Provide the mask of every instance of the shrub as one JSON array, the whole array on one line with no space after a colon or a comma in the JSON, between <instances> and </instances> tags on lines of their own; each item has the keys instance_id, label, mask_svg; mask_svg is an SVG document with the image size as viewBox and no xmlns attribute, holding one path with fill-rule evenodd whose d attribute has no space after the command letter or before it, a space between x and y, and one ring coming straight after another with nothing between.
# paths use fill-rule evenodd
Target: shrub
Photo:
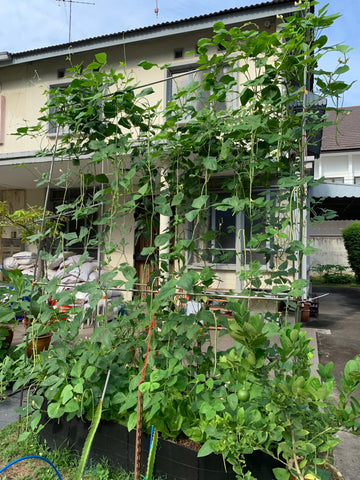
<instances>
[{"instance_id":1,"label":"shrub","mask_svg":"<svg viewBox=\"0 0 360 480\"><path fill-rule=\"evenodd\" d=\"M342 232L345 247L347 251L349 264L353 271L354 271L356 282L360 284L360 221L355 221L354 223L345 228Z\"/></svg>"},{"instance_id":2,"label":"shrub","mask_svg":"<svg viewBox=\"0 0 360 480\"><path fill-rule=\"evenodd\" d=\"M313 283L318 284L328 284L332 285L345 284L352 284L354 281L354 277L352 274L346 273L349 267L341 265L333 265L331 264L321 265L320 264L312 269L317 275L312 278Z\"/></svg>"}]
</instances>

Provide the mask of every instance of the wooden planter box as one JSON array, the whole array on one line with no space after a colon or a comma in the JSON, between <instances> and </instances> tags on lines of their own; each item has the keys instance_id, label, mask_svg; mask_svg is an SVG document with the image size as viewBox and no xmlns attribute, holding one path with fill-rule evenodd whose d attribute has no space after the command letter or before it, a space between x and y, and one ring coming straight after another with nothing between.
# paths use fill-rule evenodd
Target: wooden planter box
<instances>
[{"instance_id":1,"label":"wooden planter box","mask_svg":"<svg viewBox=\"0 0 360 480\"><path fill-rule=\"evenodd\" d=\"M164 476L167 480L235 480L236 477L230 464L225 469L222 457L214 454L204 457L197 457L197 452L169 441L159 438L154 469L154 477ZM98 460L106 457L111 465L122 468L127 471L134 471L135 457L135 431L128 432L126 427L112 422L101 421L92 446L90 455L91 459ZM90 425L75 418L68 422L63 419L50 421L40 432L40 440L45 440L50 448L72 448L81 453ZM260 452L255 452L246 456L246 460L254 476L259 480L274 480L272 469L281 465L270 457ZM149 448L150 436L143 433L142 438L141 470L145 475Z\"/></svg>"}]
</instances>

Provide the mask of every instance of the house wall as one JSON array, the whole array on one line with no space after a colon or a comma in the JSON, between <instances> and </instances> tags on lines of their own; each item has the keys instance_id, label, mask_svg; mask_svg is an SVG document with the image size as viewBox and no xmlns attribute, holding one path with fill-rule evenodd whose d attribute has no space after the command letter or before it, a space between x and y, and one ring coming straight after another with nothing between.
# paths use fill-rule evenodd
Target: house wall
<instances>
[{"instance_id":1,"label":"house wall","mask_svg":"<svg viewBox=\"0 0 360 480\"><path fill-rule=\"evenodd\" d=\"M326 153L322 153L319 159L315 160L315 166L314 173L315 179L325 177L325 181L335 177L340 177L344 178L344 184L353 184L357 182L353 179L360 176L360 151L352 151L348 152L340 151L342 152Z\"/></svg>"},{"instance_id":2,"label":"house wall","mask_svg":"<svg viewBox=\"0 0 360 480\"><path fill-rule=\"evenodd\" d=\"M320 250L310 255L310 268L313 269L318 265L337 265L348 266L347 254L341 233L344 228L354 222L351 220L329 220L317 225L311 225L310 230L310 238L312 242L312 246Z\"/></svg>"}]
</instances>

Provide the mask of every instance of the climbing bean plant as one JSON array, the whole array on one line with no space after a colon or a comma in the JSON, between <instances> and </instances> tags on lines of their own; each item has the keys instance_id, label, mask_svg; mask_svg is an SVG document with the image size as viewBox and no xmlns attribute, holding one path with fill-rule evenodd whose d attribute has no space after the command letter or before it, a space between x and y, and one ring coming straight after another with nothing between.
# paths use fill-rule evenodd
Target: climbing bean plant
<instances>
[{"instance_id":1,"label":"climbing bean plant","mask_svg":"<svg viewBox=\"0 0 360 480\"><path fill-rule=\"evenodd\" d=\"M61 214L76 209L76 219L100 212L94 224L102 231L95 239L89 239L87 229L82 229L80 239L89 246L100 247L105 263L110 263L112 253L126 251L125 239L119 231L136 211L135 242L141 233L149 238L142 253L151 265L152 279L159 285L170 276L191 292L199 277L191 268L194 263L206 268L212 264L237 262L243 287L252 290L265 286L274 293L285 292L294 297L299 296L306 282L299 275L302 256L310 253L312 248L302 233L308 186L313 185L313 178L305 175L304 159L316 133L326 125L324 116L319 115L318 105L329 95L338 100L349 86L337 78L347 70L347 46L327 47L324 31L336 18L321 10L315 16L309 2L301 3L300 13L285 19L276 32L259 31L254 23L228 29L220 22L214 25L214 37L201 39L198 44L198 79L177 90L168 104L152 103L153 88L136 84L132 75L123 64L117 69L107 67L105 53L100 54L86 67L76 66L69 69L71 82L68 87L52 89L38 126L18 129L22 135L56 124L64 134L56 148L55 156L71 158L82 189L93 188L93 195L86 199L83 194L73 203L60 207ZM217 224L217 231L208 223L212 212L223 212L234 217L242 215L242 225L236 230L237 240L231 253L221 249L222 237L232 233L229 226ZM318 70L318 63L323 54L334 50L339 52L339 67L333 72ZM124 262L118 268L126 276L128 288L136 278L131 262L123 255ZM140 65L145 69L163 68L144 60ZM159 232L159 215L166 219L166 226ZM66 240L77 241L72 232Z\"/></svg>"},{"instance_id":2,"label":"climbing bean plant","mask_svg":"<svg viewBox=\"0 0 360 480\"><path fill-rule=\"evenodd\" d=\"M106 53L97 54L93 63L69 68L69 87L50 89L50 98L42 110L38 126L19 128L19 135L41 134L55 124L62 136L49 154L71 160L73 168L57 180L67 190L70 176L76 175L81 187L77 201L59 206L58 213L74 220L92 217L97 234L84 227L77 232L59 234L56 255L76 241L84 244L83 262L87 260L87 248L96 247L101 253L99 267L103 272L99 282L89 282L64 293L58 290L57 279L37 281L45 299L49 295L61 305L73 303L76 291L90 295L90 314L102 296L114 288L129 292L145 280L138 278L129 252L129 225L134 225L134 242L143 239L141 254L149 268L147 295L124 302L125 315L118 315L108 324L106 313L97 317L98 323L89 342L75 342L85 312L75 309L71 324L59 318L49 354L42 354L27 366L26 375L18 379L15 386L33 382L38 388L25 407L32 428L38 428L44 396L47 401L47 413L50 418L84 416L91 420L108 369L113 370L103 405L103 417L135 427L138 384L152 328L145 382L140 387L144 397L144 429L154 425L162 436L175 437L183 433L204 445L200 454L219 453L229 460L239 478L253 478L244 468L243 454L259 449L280 459L285 464L295 461L293 472L300 480L316 465L324 462L318 458L334 446L330 438L341 422L356 430L356 405L345 411L350 396L358 384L358 361L349 366L339 408L327 408L326 401L333 386L330 366L321 372L325 386L310 378L311 350L299 329L264 321L270 316L251 316L247 304L231 304L237 327L229 330L236 342L233 350L219 355L211 341L208 326L217 326L218 317L206 308L185 317L179 290L198 300L206 299L208 289L218 282L216 265L235 263L244 296L259 295L265 290L293 299L302 296L307 281L301 275L302 258L313 250L302 232L306 219L308 187L315 183L305 172L306 151L327 120L315 105L330 96L337 100L350 87L341 80L341 74L347 71L347 46L328 47L325 31L336 19L323 9L313 13L314 2L304 1L296 13L280 20L276 32L260 31L254 23L227 29L222 22L215 23L213 37L200 39L197 46L198 64L194 81L176 91L166 104L153 100L153 87L139 84L126 65L108 66ZM339 68L330 72L317 69L320 58L331 50L339 53ZM170 68L143 60L139 66L146 70ZM235 235L234 248L225 249L223 239ZM280 346L270 347L269 337L280 336ZM280 468L275 475L280 480L287 479L289 473ZM316 430L313 444L304 425ZM53 253L42 251L43 260L52 260ZM214 229L208 218L219 218ZM229 327L227 318L221 318L222 326Z\"/></svg>"}]
</instances>

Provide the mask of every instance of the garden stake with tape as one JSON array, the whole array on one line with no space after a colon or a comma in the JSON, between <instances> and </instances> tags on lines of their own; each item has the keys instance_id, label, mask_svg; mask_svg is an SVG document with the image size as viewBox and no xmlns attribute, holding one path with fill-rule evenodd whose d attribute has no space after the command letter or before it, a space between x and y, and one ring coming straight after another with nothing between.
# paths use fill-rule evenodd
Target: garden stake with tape
<instances>
[{"instance_id":1,"label":"garden stake with tape","mask_svg":"<svg viewBox=\"0 0 360 480\"><path fill-rule=\"evenodd\" d=\"M111 371L112 370L108 370L107 375L104 386L101 399L100 399L93 418L90 429L84 444L79 464L76 480L83 480L84 473L89 456L92 444L94 438L100 422L101 418L102 411L102 407L108 383Z\"/></svg>"},{"instance_id":2,"label":"garden stake with tape","mask_svg":"<svg viewBox=\"0 0 360 480\"><path fill-rule=\"evenodd\" d=\"M141 376L139 380L138 390L137 413L136 435L135 448L135 461L134 480L140 480L141 456L141 443L142 425L143 403L143 397L140 388L141 385L144 381L145 377L148 358L150 346L151 336L154 323L154 319L155 315L153 315L151 323L149 328L148 341L147 349Z\"/></svg>"}]
</instances>

